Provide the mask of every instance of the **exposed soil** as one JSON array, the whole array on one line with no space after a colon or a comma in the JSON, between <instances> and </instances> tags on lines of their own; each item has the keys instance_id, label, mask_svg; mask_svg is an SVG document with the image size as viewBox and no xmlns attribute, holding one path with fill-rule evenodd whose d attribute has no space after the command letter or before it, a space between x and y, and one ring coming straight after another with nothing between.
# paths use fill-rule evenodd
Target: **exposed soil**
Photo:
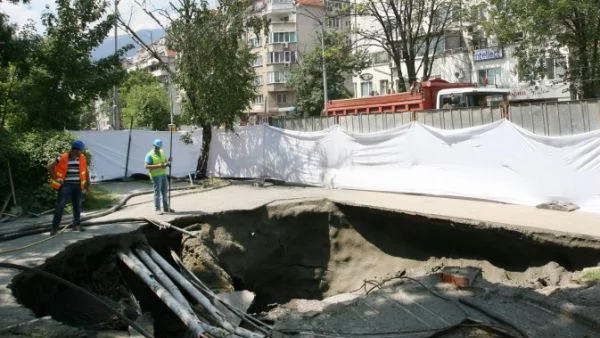
<instances>
[{"instance_id":1,"label":"exposed soil","mask_svg":"<svg viewBox=\"0 0 600 338\"><path fill-rule=\"evenodd\" d=\"M583 267L594 266L600 262L600 249L570 245L568 239L558 238L555 244L549 240L541 242L532 235L501 229L479 229L451 222L366 208L344 206L323 201L292 205L284 204L252 211L232 212L173 222L181 226L195 222L189 229L200 231L201 238L185 238L182 242L181 254L187 266L204 279L212 281L213 288L221 290L248 289L258 293L254 310L264 309L268 303L284 303L294 298L318 299L359 289L364 280L411 268L417 274L424 275L438 270L442 267L451 265L481 267L484 280L509 286L533 288L557 287L573 285L573 280Z\"/></svg>"},{"instance_id":2,"label":"exposed soil","mask_svg":"<svg viewBox=\"0 0 600 338\"><path fill-rule=\"evenodd\" d=\"M364 294L369 280L381 281L401 271L412 277L421 278L432 288L437 282L432 276L445 266L469 266L481 268L482 273L478 287L486 292L473 291L473 296L488 297L487 293L497 294L508 299L529 298L548 303L548 309L569 304L574 308L573 316L585 321L587 330L600 322L600 291L595 283L582 284L579 280L582 268L597 265L600 260L600 242L561 235L526 233L512 230L465 224L387 211L336 204L326 201L279 204L248 211L237 211L175 220L173 224L200 233L199 239L168 231L160 231L148 225L143 231L126 236L108 237L78 243L47 262L43 268L70 280L107 299L133 319L145 312L153 313L155 337L182 337L186 332L173 314L132 274L117 263L113 252L136 242L147 242L167 259L170 248L179 252L185 264L215 291L251 290L257 295L249 311L276 322L313 324L333 317L330 299L334 296L352 295L353 303L343 303L337 307L356 306L364 314L369 298L356 299L356 294ZM85 328L88 333L97 330L127 330L127 325L71 291L35 276L24 274L14 280L12 288L19 301L33 310L37 316L51 315L55 319L71 326ZM438 333L436 337L503 337L487 326L460 325ZM303 310L298 307L298 299L318 300ZM378 292L404 292L406 286L392 286L392 289L378 288ZM503 307L504 299L484 298ZM412 293L423 297L427 293L417 287ZM339 325L346 325L348 318L338 317ZM459 324L462 319L457 317L454 323Z\"/></svg>"}]
</instances>

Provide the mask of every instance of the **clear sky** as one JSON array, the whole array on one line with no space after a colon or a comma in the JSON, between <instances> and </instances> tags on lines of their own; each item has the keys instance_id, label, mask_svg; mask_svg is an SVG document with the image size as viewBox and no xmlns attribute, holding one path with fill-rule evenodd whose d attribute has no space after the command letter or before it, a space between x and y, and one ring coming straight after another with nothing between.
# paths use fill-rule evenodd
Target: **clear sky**
<instances>
[{"instance_id":1,"label":"clear sky","mask_svg":"<svg viewBox=\"0 0 600 338\"><path fill-rule=\"evenodd\" d=\"M0 2L0 11L9 15L10 21L20 26L24 25L30 19L34 21L39 32L43 31L43 27L41 23L41 16L46 10L46 5L53 11L55 8L55 0L31 0L29 4L19 4L15 5L10 3ZM160 28L159 25L150 18L135 4L134 0L119 0L119 12L126 22L129 20L130 24L134 30L149 29ZM169 0L138 0L137 2L147 4L147 9L151 10L156 8L163 9L169 9ZM113 0L110 0L111 5ZM125 34L123 31L121 34Z\"/></svg>"}]
</instances>

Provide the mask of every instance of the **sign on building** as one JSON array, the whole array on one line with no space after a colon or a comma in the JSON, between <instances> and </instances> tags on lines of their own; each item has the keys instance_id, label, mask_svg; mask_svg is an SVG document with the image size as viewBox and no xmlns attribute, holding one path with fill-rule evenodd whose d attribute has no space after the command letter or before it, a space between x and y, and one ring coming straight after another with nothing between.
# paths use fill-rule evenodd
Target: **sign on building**
<instances>
[{"instance_id":1,"label":"sign on building","mask_svg":"<svg viewBox=\"0 0 600 338\"><path fill-rule=\"evenodd\" d=\"M485 49L479 49L474 51L473 54L473 59L475 62L480 61L492 60L497 59L501 59L504 57L503 50L500 48L487 48Z\"/></svg>"}]
</instances>

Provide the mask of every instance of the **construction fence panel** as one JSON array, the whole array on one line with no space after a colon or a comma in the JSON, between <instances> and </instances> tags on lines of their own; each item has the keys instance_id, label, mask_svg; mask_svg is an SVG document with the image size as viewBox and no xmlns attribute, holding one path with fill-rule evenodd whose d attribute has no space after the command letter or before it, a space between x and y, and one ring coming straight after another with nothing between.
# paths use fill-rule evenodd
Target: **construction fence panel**
<instances>
[{"instance_id":1,"label":"construction fence panel","mask_svg":"<svg viewBox=\"0 0 600 338\"><path fill-rule=\"evenodd\" d=\"M600 129L600 101L596 100L585 100L583 101L574 101L543 103L513 104L510 107L510 120L525 129L537 134L552 136L570 135L587 132L593 130Z\"/></svg>"},{"instance_id":2,"label":"construction fence panel","mask_svg":"<svg viewBox=\"0 0 600 338\"><path fill-rule=\"evenodd\" d=\"M430 126L442 129L458 129L471 127L491 123L500 120L502 117L502 108L466 108L462 109L448 109L423 111L415 112L416 118L417 121Z\"/></svg>"},{"instance_id":3,"label":"construction fence panel","mask_svg":"<svg viewBox=\"0 0 600 338\"><path fill-rule=\"evenodd\" d=\"M287 119L273 119L272 125L281 128L300 131L317 131L326 129L336 124L340 125L349 132L362 134L387 130L412 122L413 113L417 122L434 127L444 129L458 129L472 127L495 122L503 118L503 108L497 107L495 108L473 108L434 110L414 112L378 113L328 117L318 117ZM515 104L510 104L510 121L536 134L553 136L577 134L593 130L600 129L600 100L585 100L585 101Z\"/></svg>"}]
</instances>

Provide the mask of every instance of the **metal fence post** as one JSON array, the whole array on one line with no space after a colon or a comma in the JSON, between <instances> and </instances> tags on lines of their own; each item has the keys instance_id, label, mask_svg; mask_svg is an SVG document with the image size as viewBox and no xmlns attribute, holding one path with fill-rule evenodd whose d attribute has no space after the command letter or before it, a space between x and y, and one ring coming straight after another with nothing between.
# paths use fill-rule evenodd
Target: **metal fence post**
<instances>
[{"instance_id":1,"label":"metal fence post","mask_svg":"<svg viewBox=\"0 0 600 338\"><path fill-rule=\"evenodd\" d=\"M533 116L533 112L532 105L530 102L529 106L530 110L530 115L532 126L532 130L535 134L535 122Z\"/></svg>"},{"instance_id":2,"label":"metal fence post","mask_svg":"<svg viewBox=\"0 0 600 338\"><path fill-rule=\"evenodd\" d=\"M571 135L575 134L574 133L574 129L572 116L571 101L568 101L567 103L569 116L569 120Z\"/></svg>"},{"instance_id":3,"label":"metal fence post","mask_svg":"<svg viewBox=\"0 0 600 338\"><path fill-rule=\"evenodd\" d=\"M562 127L561 123L560 114L558 106L558 102L556 102L555 105L557 115L559 130L559 135L562 135Z\"/></svg>"}]
</instances>

